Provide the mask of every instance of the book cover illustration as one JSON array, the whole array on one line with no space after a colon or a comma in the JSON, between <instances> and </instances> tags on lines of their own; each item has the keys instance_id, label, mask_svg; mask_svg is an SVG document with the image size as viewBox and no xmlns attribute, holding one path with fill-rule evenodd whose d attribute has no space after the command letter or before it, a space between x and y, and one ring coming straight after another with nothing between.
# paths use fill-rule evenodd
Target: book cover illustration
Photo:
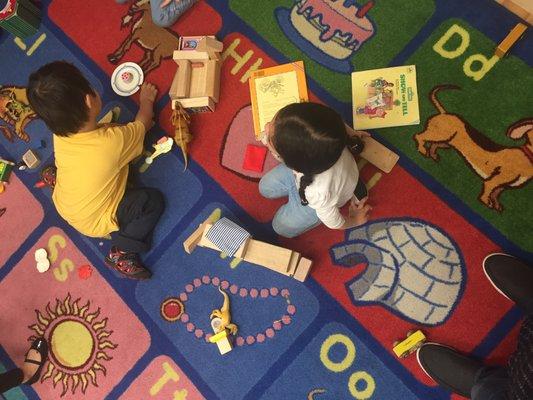
<instances>
[{"instance_id":1,"label":"book cover illustration","mask_svg":"<svg viewBox=\"0 0 533 400\"><path fill-rule=\"evenodd\" d=\"M352 73L352 86L354 121L354 128L359 129L369 129L419 124L419 110L416 80L416 68L413 64L409 66L395 67L364 71Z\"/></svg>"},{"instance_id":2,"label":"book cover illustration","mask_svg":"<svg viewBox=\"0 0 533 400\"><path fill-rule=\"evenodd\" d=\"M299 61L288 64L280 65L256 71L252 75L250 79L250 90L255 134L257 139L261 140L261 135L264 130L267 123L271 121L277 112L286 105L298 102L308 101L308 96L303 63Z\"/></svg>"}]
</instances>

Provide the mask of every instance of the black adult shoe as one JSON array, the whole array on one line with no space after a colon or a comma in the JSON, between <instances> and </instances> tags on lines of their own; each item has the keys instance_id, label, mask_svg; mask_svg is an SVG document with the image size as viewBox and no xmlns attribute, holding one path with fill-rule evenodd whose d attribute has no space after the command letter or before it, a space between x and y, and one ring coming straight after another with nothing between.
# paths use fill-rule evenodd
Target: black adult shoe
<instances>
[{"instance_id":1,"label":"black adult shoe","mask_svg":"<svg viewBox=\"0 0 533 400\"><path fill-rule=\"evenodd\" d=\"M483 262L483 268L487 277L492 284L501 294L517 304L520 307L525 310L533 304L533 266L528 265L519 259L509 255L500 253L494 253L487 256Z\"/></svg>"},{"instance_id":2,"label":"black adult shoe","mask_svg":"<svg viewBox=\"0 0 533 400\"><path fill-rule=\"evenodd\" d=\"M470 398L472 388L475 382L476 373L485 365L481 362L459 353L453 349L436 343L425 343L417 352L417 359L420 366L426 374L441 386L465 397Z\"/></svg>"}]
</instances>

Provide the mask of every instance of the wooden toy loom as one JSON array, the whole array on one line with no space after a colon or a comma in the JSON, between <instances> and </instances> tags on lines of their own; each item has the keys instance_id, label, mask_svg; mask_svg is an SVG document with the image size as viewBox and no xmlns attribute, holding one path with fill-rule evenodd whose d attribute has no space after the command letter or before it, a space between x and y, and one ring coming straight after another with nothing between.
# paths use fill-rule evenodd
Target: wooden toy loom
<instances>
[{"instance_id":1,"label":"wooden toy loom","mask_svg":"<svg viewBox=\"0 0 533 400\"><path fill-rule=\"evenodd\" d=\"M304 282L307 277L312 266L312 261L301 256L298 252L249 238L244 243L237 251L234 256L242 259L248 262L259 265L274 271L294 278L299 281ZM197 245L215 250L220 251L205 235L213 225L206 220L185 240L183 244L185 251L190 255Z\"/></svg>"}]
</instances>

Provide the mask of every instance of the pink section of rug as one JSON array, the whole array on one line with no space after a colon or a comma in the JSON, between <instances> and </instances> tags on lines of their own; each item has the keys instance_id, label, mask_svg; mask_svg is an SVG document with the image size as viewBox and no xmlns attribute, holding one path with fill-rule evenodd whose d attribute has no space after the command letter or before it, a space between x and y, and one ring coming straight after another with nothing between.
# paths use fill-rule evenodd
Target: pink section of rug
<instances>
[{"instance_id":1,"label":"pink section of rug","mask_svg":"<svg viewBox=\"0 0 533 400\"><path fill-rule=\"evenodd\" d=\"M10 183L6 185L5 191L0 194L0 209L5 208L5 213L0 218L0 232L2 232L0 251L0 269L2 267L13 252L17 250L32 231L39 225L42 220L44 215L42 207L14 173L10 176Z\"/></svg>"},{"instance_id":2,"label":"pink section of rug","mask_svg":"<svg viewBox=\"0 0 533 400\"><path fill-rule=\"evenodd\" d=\"M77 267L89 263L76 246L71 242L63 231L57 228L50 228L37 243L1 282L2 301L0 305L0 335L3 347L15 362L21 362L28 347L28 338L38 336L44 336L50 344L49 360L42 373L43 382L32 386L42 399L58 399L67 400L84 398L91 399L103 399L133 366L149 347L150 339L148 332L136 316L101 275L96 268L89 280L81 280L77 273ZM46 273L39 273L35 268L34 251L38 248L46 248L51 265Z\"/></svg>"},{"instance_id":3,"label":"pink section of rug","mask_svg":"<svg viewBox=\"0 0 533 400\"><path fill-rule=\"evenodd\" d=\"M249 105L241 109L235 116L226 135L224 146L222 152L222 158L221 162L224 167L244 177L255 179L259 179L279 163L268 151L264 166L262 173L247 170L243 169L244 156L248 144L261 145L255 138L253 127L253 121L252 117L251 106Z\"/></svg>"},{"instance_id":4,"label":"pink section of rug","mask_svg":"<svg viewBox=\"0 0 533 400\"><path fill-rule=\"evenodd\" d=\"M154 359L149 365L135 380L124 394L120 398L120 400L129 400L148 399L159 400L174 399L203 400L204 398L185 374L170 357L162 355Z\"/></svg>"}]
</instances>

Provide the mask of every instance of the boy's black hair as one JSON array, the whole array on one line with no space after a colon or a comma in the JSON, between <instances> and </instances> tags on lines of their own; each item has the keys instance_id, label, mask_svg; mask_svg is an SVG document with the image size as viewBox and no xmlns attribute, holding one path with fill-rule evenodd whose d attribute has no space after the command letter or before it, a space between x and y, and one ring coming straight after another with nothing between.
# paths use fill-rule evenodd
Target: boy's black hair
<instances>
[{"instance_id":1,"label":"boy's black hair","mask_svg":"<svg viewBox=\"0 0 533 400\"><path fill-rule=\"evenodd\" d=\"M78 132L89 119L89 110L85 101L86 95L97 95L87 80L75 66L65 61L56 61L43 66L30 75L27 90L27 96L30 105L36 113L46 124L53 133L59 136L66 136Z\"/></svg>"},{"instance_id":2,"label":"boy's black hair","mask_svg":"<svg viewBox=\"0 0 533 400\"><path fill-rule=\"evenodd\" d=\"M340 115L329 107L316 103L294 103L285 107L278 112L274 121L274 133L272 141L273 146L288 167L303 174L300 180L299 194L303 205L308 204L305 194L306 187L312 183L315 175L325 171L333 166L340 157L345 147L351 147L353 139L347 134L346 127Z\"/></svg>"}]
</instances>

